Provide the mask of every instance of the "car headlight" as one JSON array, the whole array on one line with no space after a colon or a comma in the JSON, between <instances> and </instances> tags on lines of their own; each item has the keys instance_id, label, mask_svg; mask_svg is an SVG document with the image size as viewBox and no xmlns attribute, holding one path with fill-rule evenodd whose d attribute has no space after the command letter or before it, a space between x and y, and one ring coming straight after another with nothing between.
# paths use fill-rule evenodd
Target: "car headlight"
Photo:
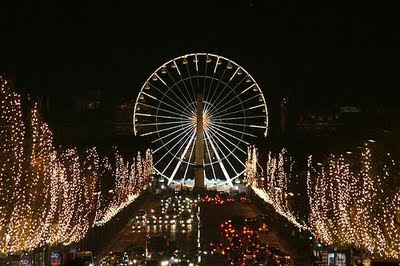
<instances>
[{"instance_id":1,"label":"car headlight","mask_svg":"<svg viewBox=\"0 0 400 266\"><path fill-rule=\"evenodd\" d=\"M161 261L161 266L168 266L169 265L169 261L167 260L163 260L165 261Z\"/></svg>"}]
</instances>

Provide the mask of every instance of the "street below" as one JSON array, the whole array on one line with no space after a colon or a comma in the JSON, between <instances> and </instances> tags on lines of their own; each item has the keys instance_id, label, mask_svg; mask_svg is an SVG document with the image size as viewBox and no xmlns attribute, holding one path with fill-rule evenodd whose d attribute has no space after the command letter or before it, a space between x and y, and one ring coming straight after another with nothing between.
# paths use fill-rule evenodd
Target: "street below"
<instances>
[{"instance_id":1,"label":"street below","mask_svg":"<svg viewBox=\"0 0 400 266\"><path fill-rule=\"evenodd\" d=\"M154 237L165 236L169 244L174 246L176 254L186 254L191 260L189 265L228 265L228 257L209 249L209 245L216 243L229 243L229 238L224 238L221 227L226 222L250 219L260 219L268 214L261 212L257 206L246 197L224 195L208 196L210 195L197 196L190 194L172 194L168 195L154 195L148 198L132 212L132 216L129 222L104 248L97 257L102 265L113 265L117 258L123 256L129 248L140 248L146 252L147 261L150 257L146 243L148 239ZM280 238L277 232L273 230L259 234L260 242L291 257L290 250ZM140 261L145 258L139 258L135 261ZM186 212L188 217L182 218ZM174 264L171 260L169 265ZM241 229L244 225L239 225ZM156 263L153 265L161 265Z\"/></svg>"}]
</instances>

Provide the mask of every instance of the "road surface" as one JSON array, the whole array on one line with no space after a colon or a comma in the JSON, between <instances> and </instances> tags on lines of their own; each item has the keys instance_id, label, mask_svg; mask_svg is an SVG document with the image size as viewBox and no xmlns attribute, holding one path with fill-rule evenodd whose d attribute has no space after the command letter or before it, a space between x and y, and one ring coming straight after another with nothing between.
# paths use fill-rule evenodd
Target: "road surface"
<instances>
[{"instance_id":1,"label":"road surface","mask_svg":"<svg viewBox=\"0 0 400 266\"><path fill-rule=\"evenodd\" d=\"M148 198L139 206L136 211L132 213L132 218L128 224L117 234L113 240L108 243L102 252L97 256L100 258L111 252L123 251L125 247L131 244L144 247L147 235L166 234L169 240L175 240L178 247L182 250L192 250L197 248L197 244L199 233L197 223L183 232L175 226L155 226L151 225L146 227L140 232L133 232L132 227L137 210L143 209L150 213L152 209L156 209L161 203L159 198ZM234 201L236 202L227 202L221 205L216 205L212 203L201 204L199 217L201 222L200 239L201 243L220 239L220 224L233 216L255 217L262 213L251 203ZM289 251L280 240L276 232L271 231L267 234L262 236L262 240L267 244L278 248L290 254Z\"/></svg>"}]
</instances>

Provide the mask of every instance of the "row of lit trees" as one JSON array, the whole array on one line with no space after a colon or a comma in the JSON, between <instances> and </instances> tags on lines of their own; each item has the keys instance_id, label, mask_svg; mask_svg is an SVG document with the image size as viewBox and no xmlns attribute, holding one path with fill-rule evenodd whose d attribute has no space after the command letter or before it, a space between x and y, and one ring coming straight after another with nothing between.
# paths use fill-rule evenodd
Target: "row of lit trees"
<instances>
[{"instance_id":1,"label":"row of lit trees","mask_svg":"<svg viewBox=\"0 0 400 266\"><path fill-rule=\"evenodd\" d=\"M105 194L97 194L97 199L98 205L97 205L95 221L96 221L96 225L102 225L106 223L120 211L134 201L144 189L146 189L149 184L151 176L152 176L153 168L152 156L150 150L147 150L145 158L142 158L140 153L137 154L137 159L133 158L130 162L125 161L115 148L115 164L113 168L107 158L105 158L104 163L106 171L111 171L112 176L115 178L115 189L108 191L113 195L109 197Z\"/></svg>"},{"instance_id":2,"label":"row of lit trees","mask_svg":"<svg viewBox=\"0 0 400 266\"><path fill-rule=\"evenodd\" d=\"M289 185L293 179L299 179L296 173L293 169L294 161L291 157L287 155L287 151L284 149L280 152L275 154L271 152L268 153L267 161L264 168L259 164L257 150L254 146L250 146L248 150L248 158L246 162L246 174L248 183L256 194L265 201L271 205L272 205L276 212L287 219L297 227L300 229L309 229L308 225L298 217L300 216L291 203L295 194L290 190Z\"/></svg>"},{"instance_id":3,"label":"row of lit trees","mask_svg":"<svg viewBox=\"0 0 400 266\"><path fill-rule=\"evenodd\" d=\"M81 150L74 148L59 150L54 147L52 132L40 117L36 103L24 98L14 90L12 84L0 75L0 253L4 254L30 250L45 245L52 245L61 243L65 245L81 240L91 226L104 224L123 208L132 202L145 189L149 183L152 172L152 159L151 152L147 151L143 159L138 152L137 159L124 160L115 148L113 158L100 157L96 148ZM102 184L102 176L112 176L115 183L112 190L104 191Z\"/></svg>"},{"instance_id":4,"label":"row of lit trees","mask_svg":"<svg viewBox=\"0 0 400 266\"><path fill-rule=\"evenodd\" d=\"M291 200L292 196L298 195L294 185L292 192L287 189L292 180L298 180L298 173L293 172L293 160L284 149L276 155L269 154L267 162L263 163L263 167L258 166L256 148L250 147L247 165L247 175L249 183L255 193L273 206L275 210L299 228L309 230L325 243L343 247L354 247L366 250L373 254L383 257L400 258L400 191L399 168L389 154L375 150L371 150L371 143L367 143L356 152L326 156L322 159L317 161L311 155L308 159L304 182L306 182L308 205L303 207L309 211L305 219L300 217L292 204L298 200Z\"/></svg>"}]
</instances>

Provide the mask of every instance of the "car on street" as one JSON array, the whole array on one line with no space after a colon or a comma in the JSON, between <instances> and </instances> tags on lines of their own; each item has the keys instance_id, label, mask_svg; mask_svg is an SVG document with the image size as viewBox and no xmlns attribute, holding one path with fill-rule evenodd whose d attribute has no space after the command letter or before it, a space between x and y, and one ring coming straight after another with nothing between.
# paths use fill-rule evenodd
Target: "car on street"
<instances>
[{"instance_id":1,"label":"car on street","mask_svg":"<svg viewBox=\"0 0 400 266\"><path fill-rule=\"evenodd\" d=\"M145 220L147 215L147 211L145 210L139 210L136 215L135 218L138 220Z\"/></svg>"},{"instance_id":2,"label":"car on street","mask_svg":"<svg viewBox=\"0 0 400 266\"><path fill-rule=\"evenodd\" d=\"M294 264L289 254L275 247L269 247L269 251L271 252L271 256L273 256L278 263L283 266L293 266Z\"/></svg>"},{"instance_id":3,"label":"car on street","mask_svg":"<svg viewBox=\"0 0 400 266\"><path fill-rule=\"evenodd\" d=\"M75 260L79 265L88 266L94 266L94 261L93 256L91 251L81 251L76 253Z\"/></svg>"},{"instance_id":4,"label":"car on street","mask_svg":"<svg viewBox=\"0 0 400 266\"><path fill-rule=\"evenodd\" d=\"M144 263L145 259L145 248L140 246L128 245L124 250L124 259L128 264L129 265L133 264L133 265L137 264L141 264Z\"/></svg>"}]
</instances>

